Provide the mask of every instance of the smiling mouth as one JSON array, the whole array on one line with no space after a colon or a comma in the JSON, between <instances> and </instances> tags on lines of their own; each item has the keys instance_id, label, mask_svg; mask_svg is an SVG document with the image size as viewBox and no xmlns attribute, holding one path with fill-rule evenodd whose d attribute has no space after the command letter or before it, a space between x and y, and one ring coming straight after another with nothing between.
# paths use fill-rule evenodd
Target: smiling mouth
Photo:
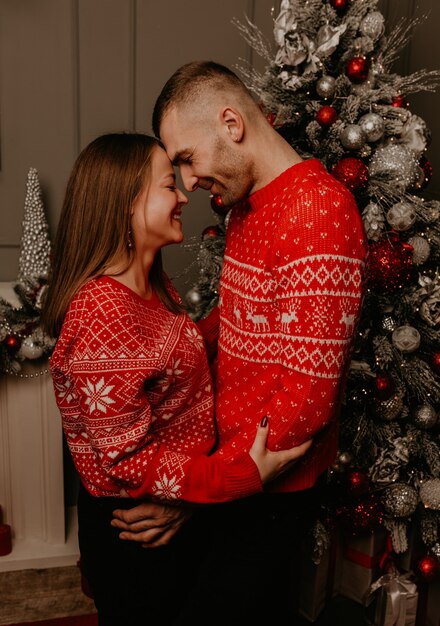
<instances>
[{"instance_id":1,"label":"smiling mouth","mask_svg":"<svg viewBox=\"0 0 440 626\"><path fill-rule=\"evenodd\" d=\"M182 217L182 213L180 212L176 212L172 214L172 219L177 221L181 221Z\"/></svg>"}]
</instances>

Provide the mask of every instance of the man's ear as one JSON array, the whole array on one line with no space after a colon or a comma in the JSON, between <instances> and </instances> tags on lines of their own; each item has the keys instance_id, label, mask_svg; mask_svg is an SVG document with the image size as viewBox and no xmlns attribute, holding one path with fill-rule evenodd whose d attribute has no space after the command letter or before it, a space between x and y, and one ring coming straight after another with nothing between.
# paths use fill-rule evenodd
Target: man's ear
<instances>
[{"instance_id":1,"label":"man's ear","mask_svg":"<svg viewBox=\"0 0 440 626\"><path fill-rule=\"evenodd\" d=\"M230 107L225 107L221 112L221 121L226 131L232 140L237 143L243 140L244 133L244 121L241 115L237 110Z\"/></svg>"}]
</instances>

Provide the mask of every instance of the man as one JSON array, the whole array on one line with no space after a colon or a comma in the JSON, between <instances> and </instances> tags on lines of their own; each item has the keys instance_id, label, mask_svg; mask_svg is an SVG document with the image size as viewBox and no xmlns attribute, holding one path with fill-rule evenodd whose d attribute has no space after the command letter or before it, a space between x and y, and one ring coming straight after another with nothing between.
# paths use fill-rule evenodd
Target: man
<instances>
[{"instance_id":1,"label":"man","mask_svg":"<svg viewBox=\"0 0 440 626\"><path fill-rule=\"evenodd\" d=\"M251 446L257 424L267 415L270 428L268 448L284 449L313 438L313 447L293 468L274 481L263 494L211 508L218 523L212 549L203 566L201 579L179 624L253 624L291 620L290 568L299 566L296 551L313 505L317 503L317 484L335 457L338 444L337 414L353 335L361 304L366 242L359 212L351 194L314 159L304 161L270 125L242 82L228 69L211 61L185 64L166 83L156 103L153 116L153 130L161 140L173 164L179 167L184 187L190 192L200 187L210 191L224 207L231 207L220 287L220 320L216 393L216 411L219 453L226 459L234 459L240 449ZM145 503L128 512L116 512L115 525L124 530L121 537L155 545L168 541L181 524L180 510Z\"/></svg>"}]
</instances>

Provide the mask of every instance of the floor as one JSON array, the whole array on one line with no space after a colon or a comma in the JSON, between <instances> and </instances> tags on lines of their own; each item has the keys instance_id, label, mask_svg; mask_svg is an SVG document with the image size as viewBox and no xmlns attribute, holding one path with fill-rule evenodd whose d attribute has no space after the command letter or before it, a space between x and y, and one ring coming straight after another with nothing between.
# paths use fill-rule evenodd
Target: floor
<instances>
[{"instance_id":1,"label":"floor","mask_svg":"<svg viewBox=\"0 0 440 626\"><path fill-rule=\"evenodd\" d=\"M41 620L60 617L89 614L95 612L93 601L85 595L82 589L79 568L75 566L49 569L39 569L0 573L0 626L23 621ZM364 609L356 603L341 597L336 597L314 623L314 626L365 626ZM310 622L304 619L298 626L310 626Z\"/></svg>"},{"instance_id":2,"label":"floor","mask_svg":"<svg viewBox=\"0 0 440 626\"><path fill-rule=\"evenodd\" d=\"M71 566L47 569L34 569L0 573L0 625L69 616L84 615L95 612L93 600L86 596L81 589L81 576L78 566Z\"/></svg>"}]
</instances>

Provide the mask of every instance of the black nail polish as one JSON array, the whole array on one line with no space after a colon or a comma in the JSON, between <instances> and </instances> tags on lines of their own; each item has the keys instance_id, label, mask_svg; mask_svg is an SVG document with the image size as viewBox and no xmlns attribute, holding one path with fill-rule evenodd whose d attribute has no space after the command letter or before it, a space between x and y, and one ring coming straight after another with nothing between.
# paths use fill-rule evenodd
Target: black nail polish
<instances>
[{"instance_id":1,"label":"black nail polish","mask_svg":"<svg viewBox=\"0 0 440 626\"><path fill-rule=\"evenodd\" d=\"M260 427L266 427L268 422L268 420L267 416L264 416L261 421L260 425L262 426Z\"/></svg>"}]
</instances>

